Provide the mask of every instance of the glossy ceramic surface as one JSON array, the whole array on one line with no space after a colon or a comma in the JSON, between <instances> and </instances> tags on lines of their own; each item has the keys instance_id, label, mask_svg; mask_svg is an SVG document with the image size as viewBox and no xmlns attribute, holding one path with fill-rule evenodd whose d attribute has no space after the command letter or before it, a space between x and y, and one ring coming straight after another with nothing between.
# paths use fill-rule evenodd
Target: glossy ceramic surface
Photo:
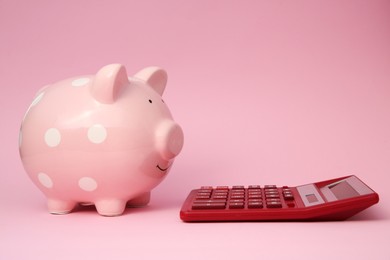
<instances>
[{"instance_id":1,"label":"glossy ceramic surface","mask_svg":"<svg viewBox=\"0 0 390 260\"><path fill-rule=\"evenodd\" d=\"M149 203L150 191L163 180L169 171L175 158L181 151L183 144L183 133L181 127L174 122L170 112L162 97L167 81L166 71L156 67L147 67L129 78L123 65L111 64L100 69L96 75L81 76L68 79L46 86L39 91L29 108L22 123L19 142L21 158L26 171L33 182L47 197L49 213L64 214L69 212L78 204L94 204L101 215L110 216L121 215L126 206L141 206Z\"/></svg>"}]
</instances>

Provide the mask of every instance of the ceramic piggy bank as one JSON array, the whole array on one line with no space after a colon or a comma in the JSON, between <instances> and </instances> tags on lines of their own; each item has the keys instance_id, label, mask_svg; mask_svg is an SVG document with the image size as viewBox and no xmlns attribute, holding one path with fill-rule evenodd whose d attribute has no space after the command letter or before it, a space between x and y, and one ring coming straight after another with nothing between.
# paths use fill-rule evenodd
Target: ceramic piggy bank
<instances>
[{"instance_id":1,"label":"ceramic piggy bank","mask_svg":"<svg viewBox=\"0 0 390 260\"><path fill-rule=\"evenodd\" d=\"M36 186L46 195L49 212L55 214L67 214L78 204L94 204L100 215L113 216L122 214L126 206L142 206L149 202L151 190L165 178L172 165L174 159L181 151L183 144L183 133L181 127L173 120L170 112L162 97L167 81L166 71L156 67L145 68L132 77L128 77L125 68L117 63L103 67L96 75L84 76L67 79L45 87L39 91L29 108L23 121L20 132L20 154L25 170Z\"/></svg>"}]
</instances>

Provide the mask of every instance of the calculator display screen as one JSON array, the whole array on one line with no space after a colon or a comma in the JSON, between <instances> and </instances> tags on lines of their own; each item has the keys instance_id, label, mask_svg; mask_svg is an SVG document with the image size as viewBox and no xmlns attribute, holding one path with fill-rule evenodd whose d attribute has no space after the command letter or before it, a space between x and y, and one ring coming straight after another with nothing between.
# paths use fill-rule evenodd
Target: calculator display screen
<instances>
[{"instance_id":1,"label":"calculator display screen","mask_svg":"<svg viewBox=\"0 0 390 260\"><path fill-rule=\"evenodd\" d=\"M351 176L341 180L337 181L330 184L319 188L321 192L328 202L336 201L350 198L354 198L360 196L374 193L374 191L372 190L360 180L355 176Z\"/></svg>"},{"instance_id":2,"label":"calculator display screen","mask_svg":"<svg viewBox=\"0 0 390 260\"><path fill-rule=\"evenodd\" d=\"M328 187L330 190L338 200L350 198L354 197L359 196L359 193L346 181L342 181L328 186Z\"/></svg>"}]
</instances>

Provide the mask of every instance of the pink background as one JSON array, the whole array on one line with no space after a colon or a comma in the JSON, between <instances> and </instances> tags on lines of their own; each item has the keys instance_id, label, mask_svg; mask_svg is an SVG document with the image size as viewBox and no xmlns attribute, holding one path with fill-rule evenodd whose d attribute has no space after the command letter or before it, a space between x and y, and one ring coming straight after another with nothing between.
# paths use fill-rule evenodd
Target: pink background
<instances>
[{"instance_id":1,"label":"pink background","mask_svg":"<svg viewBox=\"0 0 390 260\"><path fill-rule=\"evenodd\" d=\"M307 259L345 256L349 259L389 259L390 223L389 218L390 188L390 1L181 1L177 0L161 1L28 1L0 0L0 111L1 115L0 244L0 259L169 259L190 259L205 258L232 259L238 257ZM169 72L169 82L164 98L185 133L185 146L167 179L153 191L151 205L142 209L128 209L123 216L112 218L100 217L93 208L63 216L54 216L47 213L44 197L30 181L22 168L18 153L18 133L20 122L36 91L43 85L72 76L95 73L103 65L119 62L125 65L129 74L149 65L159 65ZM272 184L293 186L342 176L354 173L380 194L381 202L346 222L290 223L217 223L189 224L179 221L179 209L189 190L203 185Z\"/></svg>"}]
</instances>

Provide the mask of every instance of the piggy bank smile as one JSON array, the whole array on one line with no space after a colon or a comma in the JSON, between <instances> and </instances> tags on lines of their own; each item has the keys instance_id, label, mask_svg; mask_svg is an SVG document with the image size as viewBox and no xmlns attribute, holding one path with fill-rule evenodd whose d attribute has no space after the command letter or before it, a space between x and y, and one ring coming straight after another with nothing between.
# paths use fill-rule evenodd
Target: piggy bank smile
<instances>
[{"instance_id":1,"label":"piggy bank smile","mask_svg":"<svg viewBox=\"0 0 390 260\"><path fill-rule=\"evenodd\" d=\"M161 166L157 165L156 168L158 168L160 171L165 172L169 169L169 166L165 167L167 168L162 168Z\"/></svg>"}]
</instances>

